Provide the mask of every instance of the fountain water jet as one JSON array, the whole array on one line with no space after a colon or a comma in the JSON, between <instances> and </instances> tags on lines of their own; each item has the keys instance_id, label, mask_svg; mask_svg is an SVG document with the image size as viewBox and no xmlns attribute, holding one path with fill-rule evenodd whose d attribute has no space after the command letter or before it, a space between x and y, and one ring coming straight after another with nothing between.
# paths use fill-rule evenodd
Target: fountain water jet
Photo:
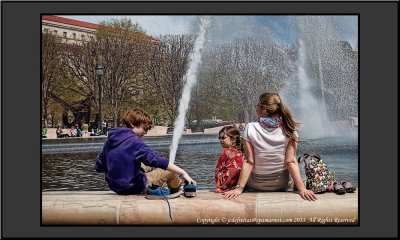
<instances>
[{"instance_id":1,"label":"fountain water jet","mask_svg":"<svg viewBox=\"0 0 400 240\"><path fill-rule=\"evenodd\" d=\"M198 36L195 41L193 51L190 57L190 61L188 70L184 77L185 82L179 106L179 112L174 124L174 132L171 146L170 147L170 154L169 159L172 164L175 159L179 141L182 135L184 128L184 122L186 113L188 109L191 93L192 87L196 84L197 78L197 71L199 66L201 62L201 50L203 49L205 40L205 34L210 24L210 19L206 16L200 18L200 31Z\"/></svg>"},{"instance_id":2,"label":"fountain water jet","mask_svg":"<svg viewBox=\"0 0 400 240\"><path fill-rule=\"evenodd\" d=\"M325 102L323 98L319 99L315 98L312 92L311 86L312 86L311 80L308 76L305 69L306 53L306 48L304 42L299 38L299 59L297 63L298 74L297 75L299 83L300 109L300 119L301 117L303 128L299 128L307 131L303 131L307 137L312 136L318 138L324 136L330 135L334 135L330 120L327 114Z\"/></svg>"}]
</instances>

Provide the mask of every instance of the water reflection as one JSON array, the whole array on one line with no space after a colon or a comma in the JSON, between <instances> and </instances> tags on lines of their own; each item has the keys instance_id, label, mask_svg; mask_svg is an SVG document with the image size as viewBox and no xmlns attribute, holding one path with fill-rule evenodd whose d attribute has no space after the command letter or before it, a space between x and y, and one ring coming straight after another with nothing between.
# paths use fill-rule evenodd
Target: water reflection
<instances>
[{"instance_id":1,"label":"water reflection","mask_svg":"<svg viewBox=\"0 0 400 240\"><path fill-rule=\"evenodd\" d=\"M42 191L66 191L71 190L98 191L108 191L109 189L104 180L104 175L96 172L94 166L97 156L103 145L105 138L101 139L77 139L65 141L43 141L42 148ZM186 170L198 184L200 189L212 189L215 187L214 176L215 167L222 149L219 143L216 135L207 135L184 135L181 139L176 158L175 164ZM358 142L353 139L332 138L300 141L298 146L297 157L306 152L315 152L320 154L330 169L336 172L336 179L348 179L356 186L358 186ZM144 140L149 146L162 153L164 157L169 157L169 147L172 139L171 135L162 137L157 137L145 138ZM304 180L304 164L300 164L300 171Z\"/></svg>"}]
</instances>

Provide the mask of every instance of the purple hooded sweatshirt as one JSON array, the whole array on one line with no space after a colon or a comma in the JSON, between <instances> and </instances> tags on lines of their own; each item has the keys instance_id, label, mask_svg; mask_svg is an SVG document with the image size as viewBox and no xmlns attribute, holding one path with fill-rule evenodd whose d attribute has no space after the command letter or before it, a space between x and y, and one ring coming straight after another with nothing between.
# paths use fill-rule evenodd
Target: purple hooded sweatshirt
<instances>
[{"instance_id":1,"label":"purple hooded sweatshirt","mask_svg":"<svg viewBox=\"0 0 400 240\"><path fill-rule=\"evenodd\" d=\"M130 194L140 194L144 189L147 182L147 178L141 165L141 162L147 166L160 168L166 170L170 161L162 157L161 153L157 152L146 145L131 129L123 127L114 127L108 133L108 138L104 143L102 151L99 154L95 166L96 172L105 172L105 179L110 189L119 194L127 195Z\"/></svg>"}]
</instances>

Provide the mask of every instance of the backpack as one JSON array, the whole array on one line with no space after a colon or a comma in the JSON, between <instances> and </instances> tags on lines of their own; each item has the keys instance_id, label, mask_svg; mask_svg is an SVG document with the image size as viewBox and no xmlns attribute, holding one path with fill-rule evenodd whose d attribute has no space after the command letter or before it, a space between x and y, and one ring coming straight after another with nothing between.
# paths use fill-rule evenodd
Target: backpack
<instances>
[{"instance_id":1,"label":"backpack","mask_svg":"<svg viewBox=\"0 0 400 240\"><path fill-rule=\"evenodd\" d=\"M306 188L313 191L315 193L321 193L327 191L333 191L334 175L333 177L332 173L318 154L314 153L310 154L306 153L298 158L298 162L300 163L304 161L305 165L305 175L307 176L306 183ZM306 158L310 157L310 162L307 164Z\"/></svg>"}]
</instances>

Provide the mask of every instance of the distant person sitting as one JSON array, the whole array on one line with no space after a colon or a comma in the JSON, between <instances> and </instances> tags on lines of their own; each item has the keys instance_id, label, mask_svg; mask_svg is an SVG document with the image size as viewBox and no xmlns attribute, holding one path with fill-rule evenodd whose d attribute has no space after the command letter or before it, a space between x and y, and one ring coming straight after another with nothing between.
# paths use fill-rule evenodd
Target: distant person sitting
<instances>
[{"instance_id":1,"label":"distant person sitting","mask_svg":"<svg viewBox=\"0 0 400 240\"><path fill-rule=\"evenodd\" d=\"M104 134L107 135L108 127L108 121L105 121L105 123Z\"/></svg>"},{"instance_id":2,"label":"distant person sitting","mask_svg":"<svg viewBox=\"0 0 400 240\"><path fill-rule=\"evenodd\" d=\"M47 138L46 133L47 133L47 129L43 129L42 127L42 138Z\"/></svg>"},{"instance_id":3,"label":"distant person sitting","mask_svg":"<svg viewBox=\"0 0 400 240\"><path fill-rule=\"evenodd\" d=\"M107 124L105 120L101 123L101 133L99 134L104 134L105 135L106 134L106 130Z\"/></svg>"},{"instance_id":4,"label":"distant person sitting","mask_svg":"<svg viewBox=\"0 0 400 240\"><path fill-rule=\"evenodd\" d=\"M70 135L66 134L63 134L62 128L60 125L56 131L57 138L69 137L68 136Z\"/></svg>"},{"instance_id":5,"label":"distant person sitting","mask_svg":"<svg viewBox=\"0 0 400 240\"><path fill-rule=\"evenodd\" d=\"M80 126L76 125L77 137L82 137L82 130L78 127Z\"/></svg>"},{"instance_id":6,"label":"distant person sitting","mask_svg":"<svg viewBox=\"0 0 400 240\"><path fill-rule=\"evenodd\" d=\"M74 126L72 126L70 131L71 135L71 137L77 137L77 131Z\"/></svg>"},{"instance_id":7,"label":"distant person sitting","mask_svg":"<svg viewBox=\"0 0 400 240\"><path fill-rule=\"evenodd\" d=\"M89 129L88 124L83 124L82 127L83 137L86 137L88 135Z\"/></svg>"}]
</instances>

